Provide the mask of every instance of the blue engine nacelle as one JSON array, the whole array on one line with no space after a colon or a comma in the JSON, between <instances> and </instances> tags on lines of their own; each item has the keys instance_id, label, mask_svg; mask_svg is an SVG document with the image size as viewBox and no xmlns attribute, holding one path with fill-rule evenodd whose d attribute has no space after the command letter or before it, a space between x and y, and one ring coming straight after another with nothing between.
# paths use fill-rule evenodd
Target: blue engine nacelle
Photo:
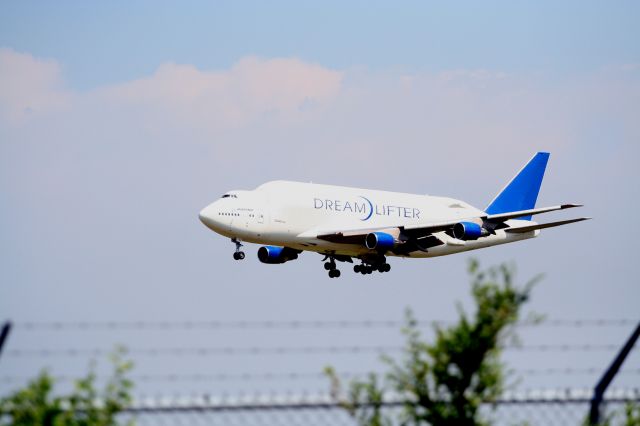
<instances>
[{"instance_id":1,"label":"blue engine nacelle","mask_svg":"<svg viewBox=\"0 0 640 426\"><path fill-rule=\"evenodd\" d=\"M374 232L367 234L365 240L365 246L369 249L374 250L385 251L391 249L396 245L396 241L394 237L388 233L380 232Z\"/></svg>"},{"instance_id":2,"label":"blue engine nacelle","mask_svg":"<svg viewBox=\"0 0 640 426\"><path fill-rule=\"evenodd\" d=\"M452 232L454 238L464 240L475 240L482 236L486 235L489 233L476 223L472 222L460 222L454 225Z\"/></svg>"},{"instance_id":3,"label":"blue engine nacelle","mask_svg":"<svg viewBox=\"0 0 640 426\"><path fill-rule=\"evenodd\" d=\"M259 259L262 263L271 264L279 264L284 263L288 261L298 259L298 251L286 247L272 246L263 246L259 248L257 255Z\"/></svg>"}]
</instances>

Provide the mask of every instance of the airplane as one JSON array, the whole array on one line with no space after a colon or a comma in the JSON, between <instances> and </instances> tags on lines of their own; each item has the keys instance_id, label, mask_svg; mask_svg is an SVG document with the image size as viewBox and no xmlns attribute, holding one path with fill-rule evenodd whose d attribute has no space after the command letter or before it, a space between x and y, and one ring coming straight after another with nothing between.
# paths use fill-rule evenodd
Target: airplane
<instances>
[{"instance_id":1,"label":"airplane","mask_svg":"<svg viewBox=\"0 0 640 426\"><path fill-rule=\"evenodd\" d=\"M259 260L266 264L280 264L297 259L304 250L323 254L324 267L332 279L342 275L335 262L355 263L353 271L365 275L376 271L383 273L391 270L387 257L424 258L453 254L538 237L540 230L590 219L583 217L541 224L531 220L533 215L582 206L578 204L565 204L535 209L537 199L550 153L538 151L482 211L463 201L445 197L392 192L280 180L265 183L252 190L229 191L200 211L199 218L208 228L230 239L236 246L233 256L237 261L245 258L242 242L261 244L257 254Z\"/></svg>"}]
</instances>

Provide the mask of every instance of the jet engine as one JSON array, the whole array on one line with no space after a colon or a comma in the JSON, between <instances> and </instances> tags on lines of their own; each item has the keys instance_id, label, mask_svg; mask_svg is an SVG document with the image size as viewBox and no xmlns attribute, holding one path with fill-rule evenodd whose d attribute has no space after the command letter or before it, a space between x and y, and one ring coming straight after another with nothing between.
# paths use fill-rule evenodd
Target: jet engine
<instances>
[{"instance_id":1,"label":"jet engine","mask_svg":"<svg viewBox=\"0 0 640 426\"><path fill-rule=\"evenodd\" d=\"M453 226L452 233L453 237L457 239L464 240L475 240L483 236L488 235L488 231L478 224L473 222L459 222Z\"/></svg>"},{"instance_id":2,"label":"jet engine","mask_svg":"<svg viewBox=\"0 0 640 426\"><path fill-rule=\"evenodd\" d=\"M391 249L396 245L396 239L391 235L387 233L383 232L372 232L367 234L365 238L365 245L368 249L384 251Z\"/></svg>"},{"instance_id":3,"label":"jet engine","mask_svg":"<svg viewBox=\"0 0 640 426\"><path fill-rule=\"evenodd\" d=\"M279 264L284 263L288 261L298 259L298 251L287 247L271 246L263 246L258 249L258 257L261 262L267 264Z\"/></svg>"}]
</instances>

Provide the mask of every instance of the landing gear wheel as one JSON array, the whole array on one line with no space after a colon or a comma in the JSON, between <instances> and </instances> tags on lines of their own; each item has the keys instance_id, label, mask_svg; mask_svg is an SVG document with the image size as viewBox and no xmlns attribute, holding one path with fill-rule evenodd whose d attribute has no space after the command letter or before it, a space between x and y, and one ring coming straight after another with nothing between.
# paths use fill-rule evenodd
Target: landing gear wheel
<instances>
[{"instance_id":1,"label":"landing gear wheel","mask_svg":"<svg viewBox=\"0 0 640 426\"><path fill-rule=\"evenodd\" d=\"M371 274L373 270L373 269L371 266L367 265L361 265L360 269L360 273L364 275Z\"/></svg>"},{"instance_id":2,"label":"landing gear wheel","mask_svg":"<svg viewBox=\"0 0 640 426\"><path fill-rule=\"evenodd\" d=\"M355 273L359 273L361 270L361 265L354 265L353 269Z\"/></svg>"},{"instance_id":3,"label":"landing gear wheel","mask_svg":"<svg viewBox=\"0 0 640 426\"><path fill-rule=\"evenodd\" d=\"M377 269L380 273L389 272L391 268L389 264L387 263L385 263L378 266Z\"/></svg>"},{"instance_id":4,"label":"landing gear wheel","mask_svg":"<svg viewBox=\"0 0 640 426\"><path fill-rule=\"evenodd\" d=\"M340 272L341 271L337 270L335 258L333 254L325 254L323 261L327 261L324 264L324 269L328 271L328 274L330 278L335 278L340 276Z\"/></svg>"},{"instance_id":5,"label":"landing gear wheel","mask_svg":"<svg viewBox=\"0 0 640 426\"><path fill-rule=\"evenodd\" d=\"M242 246L241 241L235 238L232 238L231 241L235 244L236 248L236 250L233 255L234 260L241 260L245 258L245 253L239 250Z\"/></svg>"}]
</instances>

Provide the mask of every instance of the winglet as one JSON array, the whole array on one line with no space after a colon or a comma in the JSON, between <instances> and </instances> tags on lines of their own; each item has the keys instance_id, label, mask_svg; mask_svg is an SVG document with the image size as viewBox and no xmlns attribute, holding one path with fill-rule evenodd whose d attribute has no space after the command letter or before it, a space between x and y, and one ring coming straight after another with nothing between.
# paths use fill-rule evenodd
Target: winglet
<instances>
[{"instance_id":1,"label":"winglet","mask_svg":"<svg viewBox=\"0 0 640 426\"><path fill-rule=\"evenodd\" d=\"M535 206L548 160L550 155L548 152L538 152L533 157L503 189L494 199L485 210L489 215L533 209ZM531 216L521 216L521 220L531 220Z\"/></svg>"}]
</instances>

